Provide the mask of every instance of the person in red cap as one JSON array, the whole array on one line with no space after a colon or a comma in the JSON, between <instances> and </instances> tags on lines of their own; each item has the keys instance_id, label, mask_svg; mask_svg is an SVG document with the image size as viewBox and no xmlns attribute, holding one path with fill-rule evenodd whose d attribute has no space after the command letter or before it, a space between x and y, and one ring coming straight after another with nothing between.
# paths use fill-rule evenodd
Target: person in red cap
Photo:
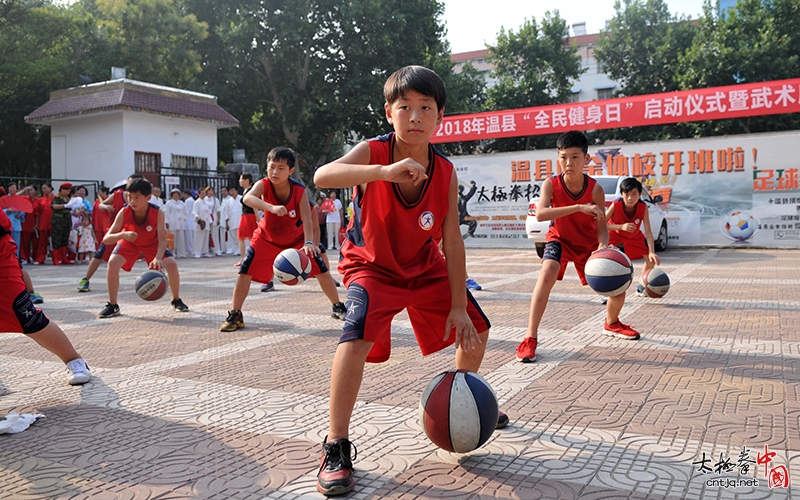
<instances>
[{"instance_id":1,"label":"person in red cap","mask_svg":"<svg viewBox=\"0 0 800 500\"><path fill-rule=\"evenodd\" d=\"M54 265L69 264L75 263L67 259L67 248L71 224L70 208L67 205L70 199L70 192L72 188L72 183L65 182L60 185L58 194L52 199L51 206L53 212L51 220L51 236L52 252L51 254Z\"/></svg>"}]
</instances>

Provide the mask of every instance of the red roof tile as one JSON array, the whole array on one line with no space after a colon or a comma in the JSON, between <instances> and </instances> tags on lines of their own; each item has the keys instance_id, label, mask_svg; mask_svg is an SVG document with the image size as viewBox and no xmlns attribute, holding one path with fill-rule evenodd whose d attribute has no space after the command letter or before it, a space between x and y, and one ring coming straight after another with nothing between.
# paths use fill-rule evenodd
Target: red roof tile
<instances>
[{"instance_id":1,"label":"red roof tile","mask_svg":"<svg viewBox=\"0 0 800 500\"><path fill-rule=\"evenodd\" d=\"M123 80L53 92L50 100L25 117L26 123L45 124L51 120L115 110L133 111L187 119L214 123L223 127L238 126L238 120L219 106L214 97L145 84L140 85L128 80Z\"/></svg>"}]
</instances>

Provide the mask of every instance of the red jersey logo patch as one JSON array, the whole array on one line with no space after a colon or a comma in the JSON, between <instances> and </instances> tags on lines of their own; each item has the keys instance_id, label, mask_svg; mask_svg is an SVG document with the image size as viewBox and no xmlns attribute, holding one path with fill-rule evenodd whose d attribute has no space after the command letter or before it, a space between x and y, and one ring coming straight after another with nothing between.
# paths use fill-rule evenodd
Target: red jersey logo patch
<instances>
[{"instance_id":1,"label":"red jersey logo patch","mask_svg":"<svg viewBox=\"0 0 800 500\"><path fill-rule=\"evenodd\" d=\"M426 231L430 231L433 228L434 220L433 212L427 211L420 215L418 222L421 228Z\"/></svg>"}]
</instances>

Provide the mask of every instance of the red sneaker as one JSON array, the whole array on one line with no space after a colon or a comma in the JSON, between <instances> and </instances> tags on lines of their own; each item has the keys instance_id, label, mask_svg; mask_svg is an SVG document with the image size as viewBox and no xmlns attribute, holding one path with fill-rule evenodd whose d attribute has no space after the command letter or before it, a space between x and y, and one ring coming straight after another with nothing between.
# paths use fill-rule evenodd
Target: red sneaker
<instances>
[{"instance_id":1,"label":"red sneaker","mask_svg":"<svg viewBox=\"0 0 800 500\"><path fill-rule=\"evenodd\" d=\"M352 461L356 458L357 451L352 443L346 439L337 439L323 443L321 463L317 479L317 488L320 493L327 496L340 495L349 492L354 488L353 469ZM351 446L354 454L351 459Z\"/></svg>"},{"instance_id":2,"label":"red sneaker","mask_svg":"<svg viewBox=\"0 0 800 500\"><path fill-rule=\"evenodd\" d=\"M516 349L516 359L521 362L526 363L535 361L536 357L536 351L538 340L534 338L530 337L526 337Z\"/></svg>"},{"instance_id":3,"label":"red sneaker","mask_svg":"<svg viewBox=\"0 0 800 500\"><path fill-rule=\"evenodd\" d=\"M634 329L618 320L618 321L610 325L604 319L604 334L611 336L628 340L640 340L640 334Z\"/></svg>"}]
</instances>

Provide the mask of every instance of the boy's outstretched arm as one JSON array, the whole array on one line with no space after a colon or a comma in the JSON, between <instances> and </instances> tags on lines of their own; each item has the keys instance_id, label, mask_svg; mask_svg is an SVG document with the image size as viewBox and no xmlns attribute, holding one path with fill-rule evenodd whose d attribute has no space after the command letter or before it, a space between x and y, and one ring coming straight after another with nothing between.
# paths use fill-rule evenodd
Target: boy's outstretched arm
<instances>
[{"instance_id":1,"label":"boy's outstretched arm","mask_svg":"<svg viewBox=\"0 0 800 500\"><path fill-rule=\"evenodd\" d=\"M644 232L647 244L648 250L648 254L647 259L655 265L660 265L660 258L656 254L655 250L655 246L653 234L651 228L649 216L649 207L645 206L643 220Z\"/></svg>"},{"instance_id":2,"label":"boy's outstretched arm","mask_svg":"<svg viewBox=\"0 0 800 500\"><path fill-rule=\"evenodd\" d=\"M453 172L449 193L449 210L442 227L442 250L445 255L451 294L451 309L447 319L444 335L445 340L454 331L456 338L456 347L460 347L465 351L474 350L481 342L477 332L467 312L466 277L466 261L465 248L459 227L457 179L455 172Z\"/></svg>"},{"instance_id":3,"label":"boy's outstretched arm","mask_svg":"<svg viewBox=\"0 0 800 500\"><path fill-rule=\"evenodd\" d=\"M406 158L390 165L370 165L371 155L368 142L361 142L343 157L319 168L315 173L314 181L317 186L323 188L344 188L359 185L363 189L367 183L379 180L399 183L406 182L412 182L416 185L426 179L425 168L414 160Z\"/></svg>"},{"instance_id":4,"label":"boy's outstretched arm","mask_svg":"<svg viewBox=\"0 0 800 500\"><path fill-rule=\"evenodd\" d=\"M605 195L602 186L598 183L596 183L592 192L593 204L592 208L595 212L595 217L597 229L597 236L599 244L597 249L603 248L608 246L609 236L605 215L607 215L603 209L605 205Z\"/></svg>"}]
</instances>

